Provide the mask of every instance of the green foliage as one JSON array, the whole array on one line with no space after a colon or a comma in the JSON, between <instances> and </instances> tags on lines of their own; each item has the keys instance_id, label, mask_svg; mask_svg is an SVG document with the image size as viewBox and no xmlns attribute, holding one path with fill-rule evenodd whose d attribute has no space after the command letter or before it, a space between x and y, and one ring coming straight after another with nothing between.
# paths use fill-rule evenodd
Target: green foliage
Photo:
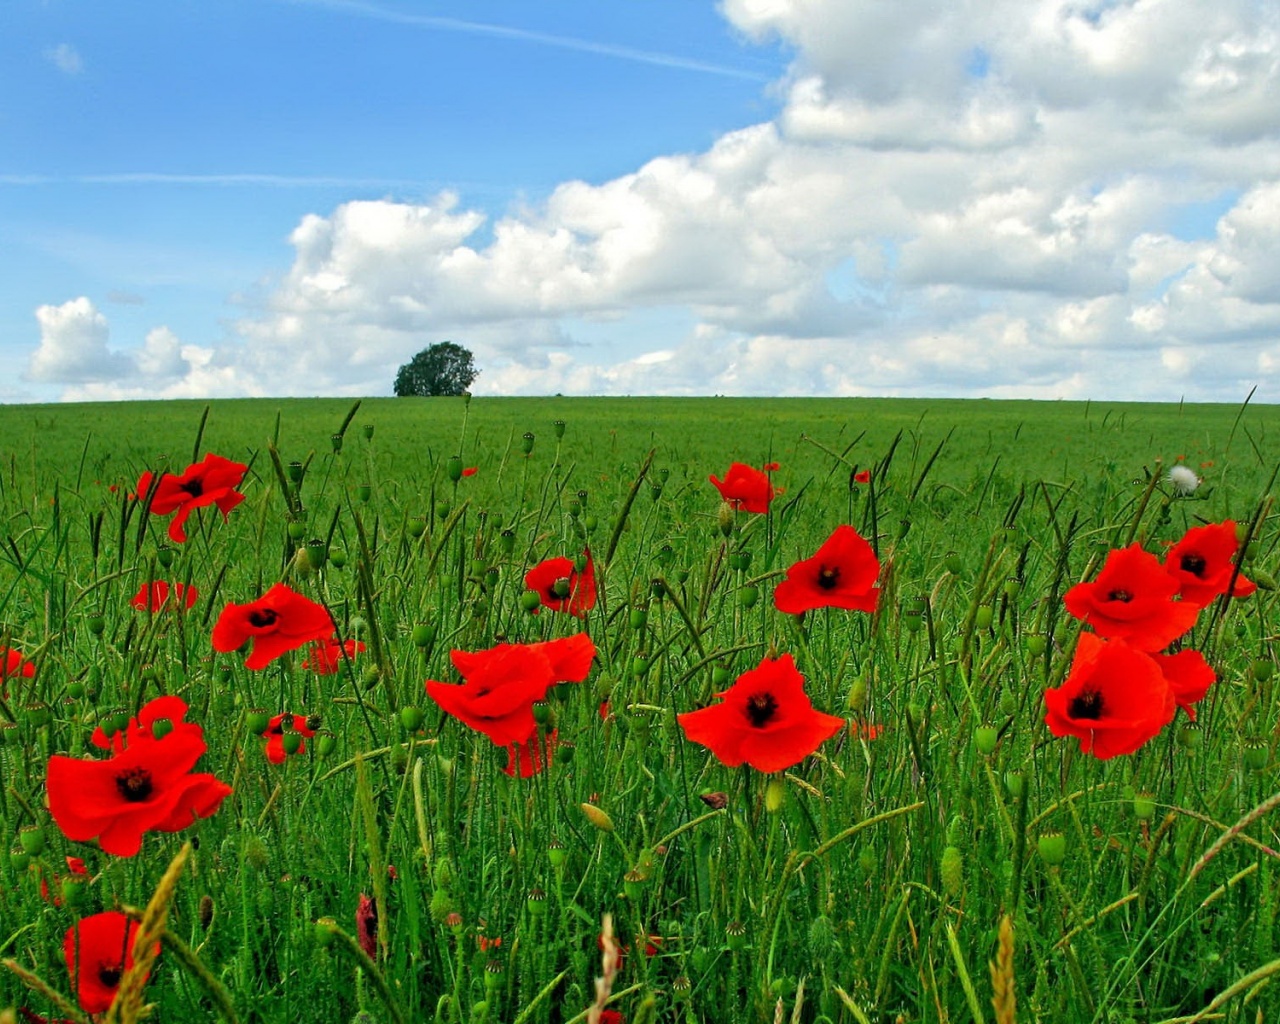
<instances>
[{"instance_id":1,"label":"green foliage","mask_svg":"<svg viewBox=\"0 0 1280 1024\"><path fill-rule=\"evenodd\" d=\"M398 369L394 384L394 394L398 397L420 397L459 396L464 394L479 374L470 351L455 343L447 341L434 344L416 354L411 361Z\"/></svg>"},{"instance_id":2,"label":"green foliage","mask_svg":"<svg viewBox=\"0 0 1280 1024\"><path fill-rule=\"evenodd\" d=\"M168 927L249 1022L319 1019L570 1022L592 1002L603 913L629 950L612 988L626 1019L772 1021L778 999L806 1021L913 1021L992 1019L988 971L1002 915L1013 918L1019 1021L1160 1021L1197 1012L1221 994L1236 1020L1280 1020L1280 996L1265 984L1278 957L1274 808L1263 802L1280 788L1274 590L1212 610L1188 637L1219 673L1192 732L1181 718L1135 755L1099 762L1046 730L1041 694L1066 674L1079 625L1062 611L1061 594L1131 534L1154 553L1198 522L1258 523L1248 576L1276 576L1277 546L1265 436L1280 428L1273 408L1200 407L920 401L527 399L418 402L232 401L151 405L0 407L0 646L18 647L39 666L34 680L9 679L0 698L0 952L66 993L62 937L79 916L122 904L142 907L186 838L199 841L175 894ZM200 765L236 787L221 811L183 833L147 835L140 856L125 861L64 838L43 807L48 755L99 756L88 740L97 721L163 693L182 695L210 746ZM587 681L553 688L541 713L566 755L529 780L504 776L507 753L433 706L423 680L458 681L449 652L562 637L586 628L600 651ZM850 728L783 776L727 768L682 737L675 715L704 705L770 650L793 653L817 709L851 718ZM323 603L364 650L330 677L302 669L303 651L257 673L210 648L209 631L225 603L254 600L278 579ZM810 555L840 522L875 540L883 568L877 615L820 610L800 620L776 612L771 592L791 562ZM249 463L244 503L228 516L200 509L179 547L131 496L142 470L183 469L197 447ZM603 598L584 620L521 605L524 574L537 560L592 551ZM160 1020L212 1020L211 988L169 944L144 993ZM769 516L730 515L722 533L719 497L706 479L735 461L780 463ZM248 721L253 709L317 716L328 738L273 766ZM128 600L149 579L189 582L201 591L191 612L147 615ZM386 912L373 972L354 938L362 893ZM0 1002L50 1016L50 1004L0 967ZM1179 455L1206 480L1193 497L1179 498L1161 480ZM62 887L67 855L86 860L87 881ZM612 832L592 825L583 803L607 813Z\"/></svg>"}]
</instances>

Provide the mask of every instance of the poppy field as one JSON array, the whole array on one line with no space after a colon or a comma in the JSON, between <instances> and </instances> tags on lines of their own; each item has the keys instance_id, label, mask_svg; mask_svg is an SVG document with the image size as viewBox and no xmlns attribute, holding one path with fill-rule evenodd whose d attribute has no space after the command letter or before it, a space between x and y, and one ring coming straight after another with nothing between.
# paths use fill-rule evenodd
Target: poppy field
<instances>
[{"instance_id":1,"label":"poppy field","mask_svg":"<svg viewBox=\"0 0 1280 1024\"><path fill-rule=\"evenodd\" d=\"M258 401L0 408L0 1022L96 1021L622 1022L1252 1022L1280 1020L1280 705L1275 692L1278 416L1272 407L944 401L552 398Z\"/></svg>"}]
</instances>

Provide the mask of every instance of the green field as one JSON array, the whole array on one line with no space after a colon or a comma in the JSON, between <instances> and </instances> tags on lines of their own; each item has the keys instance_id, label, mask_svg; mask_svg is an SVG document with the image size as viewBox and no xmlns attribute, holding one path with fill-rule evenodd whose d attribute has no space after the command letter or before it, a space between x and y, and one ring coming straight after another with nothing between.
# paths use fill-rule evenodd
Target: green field
<instances>
[{"instance_id":1,"label":"green field","mask_svg":"<svg viewBox=\"0 0 1280 1024\"><path fill-rule=\"evenodd\" d=\"M146 904L188 839L194 848L169 885L164 945L142 995L160 1020L584 1021L595 996L604 915L629 951L611 984L609 1007L633 1021L929 1022L1015 1019L993 996L1011 977L1018 1021L1280 1020L1276 822L1280 714L1272 675L1277 561L1273 503L1280 411L1274 407L907 400L592 399L271 400L0 407L0 646L23 652L36 674L7 680L0 706L0 938L0 1007L57 1019L78 1015L63 939L88 914ZM1239 572L1261 586L1248 598L1214 600L1173 648L1200 651L1217 676L1190 724L1185 709L1134 752L1102 761L1046 727L1043 692L1067 681L1082 623L1066 612L1062 595L1132 541L1158 558L1190 528L1231 519L1246 539ZM67 838L48 806L50 757L106 758L89 740L94 727L166 694L182 697L208 748L196 767L233 788L216 812L177 832L148 830L135 857ZM450 653L571 637L584 630L597 650L586 680L552 686L534 708L550 765L528 778L507 778L508 750L438 707L423 683L459 681ZM784 653L793 656L814 707L848 724L785 772L728 766L685 735L677 716L709 705L741 675ZM328 676L304 667L305 647L252 671L241 652L215 653L210 635L228 603L253 603L278 581L319 603L363 650ZM842 523L870 541L880 564L878 611L778 612L774 589ZM132 497L143 471L178 473L210 452L247 465L237 508L193 511L184 544L168 537L169 519ZM539 561L591 551L599 598L583 617L530 606L523 577ZM778 465L768 514L728 510L710 481L735 462ZM305 750L270 762L258 713L308 716ZM192 609L135 610L129 599L156 579L198 588ZM1204 478L1193 494L1180 497L1165 476L1177 464ZM1007 916L1014 945L999 956L998 929ZM356 921L363 895L380 913Z\"/></svg>"}]
</instances>

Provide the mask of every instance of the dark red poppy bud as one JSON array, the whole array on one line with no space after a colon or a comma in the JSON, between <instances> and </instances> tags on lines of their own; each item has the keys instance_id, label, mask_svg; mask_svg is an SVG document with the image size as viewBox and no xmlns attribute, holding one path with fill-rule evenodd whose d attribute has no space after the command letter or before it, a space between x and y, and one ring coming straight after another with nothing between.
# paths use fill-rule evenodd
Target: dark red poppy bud
<instances>
[{"instance_id":1,"label":"dark red poppy bud","mask_svg":"<svg viewBox=\"0 0 1280 1024\"><path fill-rule=\"evenodd\" d=\"M728 803L728 797L726 793L717 791L715 792L704 792L699 795L700 799L706 804L713 809L718 810L725 808Z\"/></svg>"},{"instance_id":2,"label":"dark red poppy bud","mask_svg":"<svg viewBox=\"0 0 1280 1024\"><path fill-rule=\"evenodd\" d=\"M212 923L215 909L214 901L210 895L206 894L201 896L198 906L198 917L202 930L207 931Z\"/></svg>"}]
</instances>

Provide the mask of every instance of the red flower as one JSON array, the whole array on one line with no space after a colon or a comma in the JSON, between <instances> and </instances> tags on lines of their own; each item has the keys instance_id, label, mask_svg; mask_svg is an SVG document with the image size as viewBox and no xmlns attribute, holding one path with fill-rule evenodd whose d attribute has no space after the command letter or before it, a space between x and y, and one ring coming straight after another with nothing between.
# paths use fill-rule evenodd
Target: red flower
<instances>
[{"instance_id":1,"label":"red flower","mask_svg":"<svg viewBox=\"0 0 1280 1024\"><path fill-rule=\"evenodd\" d=\"M1196 620L1199 610L1193 603L1175 601L1180 586L1155 557L1136 545L1111 551L1095 582L1076 584L1065 593L1064 602L1070 614L1085 621L1102 637L1121 639L1141 651L1159 651L1189 630Z\"/></svg>"},{"instance_id":2,"label":"red flower","mask_svg":"<svg viewBox=\"0 0 1280 1024\"><path fill-rule=\"evenodd\" d=\"M604 1009L600 1012L599 1019L599 1024L623 1024L624 1019L620 1011L613 1009Z\"/></svg>"},{"instance_id":3,"label":"red flower","mask_svg":"<svg viewBox=\"0 0 1280 1024\"><path fill-rule=\"evenodd\" d=\"M539 773L549 764L558 744L558 730L553 730L547 735L540 734L536 730L528 739L521 743L508 745L508 762L502 771L507 775L514 778L518 772L520 779L529 778Z\"/></svg>"},{"instance_id":4,"label":"red flower","mask_svg":"<svg viewBox=\"0 0 1280 1024\"><path fill-rule=\"evenodd\" d=\"M478 467L466 467L462 469L461 477L470 477L475 475L478 471Z\"/></svg>"},{"instance_id":5,"label":"red flower","mask_svg":"<svg viewBox=\"0 0 1280 1024\"><path fill-rule=\"evenodd\" d=\"M775 461L764 464L762 468L766 473L780 471L780 464Z\"/></svg>"},{"instance_id":6,"label":"red flower","mask_svg":"<svg viewBox=\"0 0 1280 1024\"><path fill-rule=\"evenodd\" d=\"M354 640L339 641L336 636L312 643L309 654L302 664L302 669L310 669L321 675L335 675L341 668L344 658L354 659L358 653L363 652L366 648L365 643Z\"/></svg>"},{"instance_id":7,"label":"red flower","mask_svg":"<svg viewBox=\"0 0 1280 1024\"><path fill-rule=\"evenodd\" d=\"M295 753L305 753L305 739L314 737L315 732L308 727L306 716L282 713L271 718L267 727L262 734L267 739L266 750L267 759L273 764L280 764L285 761L287 754L284 745L284 720L290 718L292 730L302 736L302 741Z\"/></svg>"},{"instance_id":8,"label":"red flower","mask_svg":"<svg viewBox=\"0 0 1280 1024\"><path fill-rule=\"evenodd\" d=\"M212 815L232 789L210 774L188 774L205 750L205 743L196 729L175 729L162 739L140 739L111 758L97 762L56 755L49 759L46 784L50 812L66 837L77 842L97 838L104 852L118 856L133 856L139 851L144 831L177 832L189 827L197 818Z\"/></svg>"},{"instance_id":9,"label":"red flower","mask_svg":"<svg viewBox=\"0 0 1280 1024\"><path fill-rule=\"evenodd\" d=\"M71 981L82 1009L89 1014L102 1013L109 1010L124 974L134 965L134 945L140 922L132 921L119 911L108 911L84 918L66 932L64 939L64 954ZM152 955L158 955L161 944L157 940Z\"/></svg>"},{"instance_id":10,"label":"red flower","mask_svg":"<svg viewBox=\"0 0 1280 1024\"><path fill-rule=\"evenodd\" d=\"M595 605L597 597L593 562L589 550L585 554L585 566L579 574L573 560L566 557L549 558L530 569L524 580L526 588L536 591L539 595L542 605L556 611L564 611L581 618Z\"/></svg>"},{"instance_id":11,"label":"red flower","mask_svg":"<svg viewBox=\"0 0 1280 1024\"><path fill-rule=\"evenodd\" d=\"M765 473L739 462L732 462L723 482L712 474L708 479L718 489L724 501L728 502L736 509L753 513L764 513L768 511L769 504L776 493Z\"/></svg>"},{"instance_id":12,"label":"red flower","mask_svg":"<svg viewBox=\"0 0 1280 1024\"><path fill-rule=\"evenodd\" d=\"M1046 722L1053 735L1078 737L1081 751L1105 759L1136 751L1173 719L1176 710L1175 695L1156 660L1122 640L1104 640L1090 633L1081 633L1070 672L1060 687L1045 692Z\"/></svg>"},{"instance_id":13,"label":"red flower","mask_svg":"<svg viewBox=\"0 0 1280 1024\"><path fill-rule=\"evenodd\" d=\"M426 692L442 709L473 729L484 733L498 746L526 743L535 730L532 704L543 699L551 686L564 681L582 682L589 672L596 649L586 633L567 638L534 644L502 644L487 650L474 652L452 651L452 661L466 682L459 684L448 684L432 680L426 682Z\"/></svg>"},{"instance_id":14,"label":"red flower","mask_svg":"<svg viewBox=\"0 0 1280 1024\"><path fill-rule=\"evenodd\" d=\"M9 678L33 678L35 674L35 665L29 661L25 660L21 652L12 648L0 647L0 692L2 692L3 685Z\"/></svg>"},{"instance_id":15,"label":"red flower","mask_svg":"<svg viewBox=\"0 0 1280 1024\"><path fill-rule=\"evenodd\" d=\"M862 470L854 473L853 477L854 483L865 484L870 483L871 477L870 470Z\"/></svg>"},{"instance_id":16,"label":"red flower","mask_svg":"<svg viewBox=\"0 0 1280 1024\"><path fill-rule=\"evenodd\" d=\"M212 643L215 650L225 653L237 650L252 638L254 648L244 665L251 670L261 669L285 652L299 648L312 641L325 640L333 635L335 627L330 615L323 606L295 592L285 585L277 582L257 601L241 605L230 603L224 608L212 632Z\"/></svg>"},{"instance_id":17,"label":"red flower","mask_svg":"<svg viewBox=\"0 0 1280 1024\"><path fill-rule=\"evenodd\" d=\"M378 916L375 901L366 894L361 892L355 916L356 922L357 937L362 950L371 960L375 960L377 955Z\"/></svg>"},{"instance_id":18,"label":"red flower","mask_svg":"<svg viewBox=\"0 0 1280 1024\"><path fill-rule=\"evenodd\" d=\"M846 725L844 719L816 711L804 691L804 678L798 671L789 653L776 660L763 659L758 667L741 675L731 688L720 694L722 703L678 716L678 722L689 740L709 748L724 765L735 767L745 762L760 771L769 772L780 771L796 764Z\"/></svg>"},{"instance_id":19,"label":"red flower","mask_svg":"<svg viewBox=\"0 0 1280 1024\"><path fill-rule=\"evenodd\" d=\"M177 512L167 532L173 541L180 543L186 540L184 525L187 518L195 508L214 505L223 513L224 519L245 497L234 489L240 485L248 466L211 453L202 462L190 465L181 475L166 473L161 477L151 501L150 512L159 516ZM152 487L153 474L148 471L140 477L137 488L138 496L143 499Z\"/></svg>"},{"instance_id":20,"label":"red flower","mask_svg":"<svg viewBox=\"0 0 1280 1024\"><path fill-rule=\"evenodd\" d=\"M170 584L164 581L153 581L149 586L142 584L131 602L132 607L152 612L163 609L168 603L172 592L176 603L189 609L194 606L198 598L197 588L179 583Z\"/></svg>"},{"instance_id":21,"label":"red flower","mask_svg":"<svg viewBox=\"0 0 1280 1024\"><path fill-rule=\"evenodd\" d=\"M153 699L141 708L136 717L130 718L125 728L108 737L102 726L97 726L91 736L90 743L101 749L110 749L119 754L130 743L157 739L157 723L166 722L173 732L189 732L202 742L203 730L199 725L183 721L189 706L182 699L170 694Z\"/></svg>"},{"instance_id":22,"label":"red flower","mask_svg":"<svg viewBox=\"0 0 1280 1024\"><path fill-rule=\"evenodd\" d=\"M1174 700L1194 722L1196 717L1194 705L1204 698L1208 690L1217 679L1215 672L1199 651L1188 649L1172 655L1152 654L1152 658L1160 669L1173 694Z\"/></svg>"},{"instance_id":23,"label":"red flower","mask_svg":"<svg viewBox=\"0 0 1280 1024\"><path fill-rule=\"evenodd\" d=\"M826 607L875 612L880 591L875 584L881 568L871 546L852 526L839 525L812 558L795 563L787 570L786 579L775 589L774 600L778 610L788 614L799 614L815 608Z\"/></svg>"},{"instance_id":24,"label":"red flower","mask_svg":"<svg viewBox=\"0 0 1280 1024\"><path fill-rule=\"evenodd\" d=\"M1163 565L1178 585L1178 593L1182 601L1199 609L1207 606L1219 595L1227 592L1229 586L1233 597L1249 596L1257 589L1255 584L1236 572L1234 559L1239 547L1235 522L1228 520L1221 523L1191 528L1169 551ZM1236 573L1233 586L1232 574Z\"/></svg>"}]
</instances>

